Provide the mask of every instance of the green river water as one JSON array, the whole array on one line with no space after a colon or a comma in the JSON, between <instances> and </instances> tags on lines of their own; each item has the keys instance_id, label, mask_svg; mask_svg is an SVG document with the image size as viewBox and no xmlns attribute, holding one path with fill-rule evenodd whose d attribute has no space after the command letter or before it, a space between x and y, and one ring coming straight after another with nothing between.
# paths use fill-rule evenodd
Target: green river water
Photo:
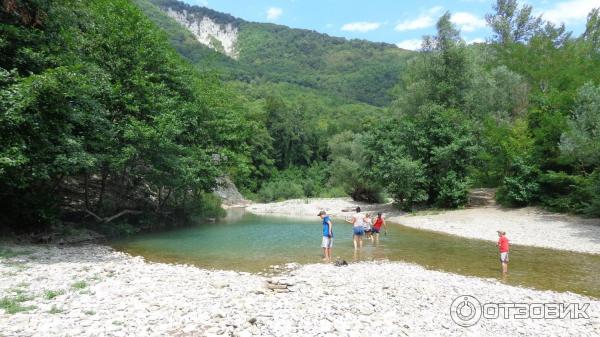
<instances>
[{"instance_id":1,"label":"green river water","mask_svg":"<svg viewBox=\"0 0 600 337\"><path fill-rule=\"evenodd\" d=\"M497 250L494 242L470 239L428 231L415 229L395 224L389 224L388 235L382 235L378 245L366 240L358 255L354 255L351 226L339 219L334 224L334 241L333 256L350 261L368 261L376 259L385 259L415 263L427 268L472 276L498 279L509 284L560 291L569 291L593 297L600 298L600 255L586 254L523 246L511 245L510 265L509 274L505 277L501 276ZM152 261L193 264L204 268L225 269L254 272L265 270L270 266L291 262L314 263L321 261L321 220L315 216L315 220L259 216L233 210L225 221L211 224L201 224L176 230L132 236L112 243L114 248L136 255L140 255Z\"/></svg>"}]
</instances>

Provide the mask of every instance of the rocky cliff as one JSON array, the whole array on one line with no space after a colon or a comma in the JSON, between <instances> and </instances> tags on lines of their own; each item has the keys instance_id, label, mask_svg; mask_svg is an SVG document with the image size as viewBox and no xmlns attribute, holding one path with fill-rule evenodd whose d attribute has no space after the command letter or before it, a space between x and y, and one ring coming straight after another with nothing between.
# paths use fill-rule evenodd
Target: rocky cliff
<instances>
[{"instance_id":1,"label":"rocky cliff","mask_svg":"<svg viewBox=\"0 0 600 337\"><path fill-rule=\"evenodd\" d=\"M191 32L199 42L207 46L232 58L237 59L239 54L236 48L238 33L238 28L234 25L230 23L220 23L208 16L203 16L195 13L191 13L186 10L173 9L169 7L165 11L167 15L175 20Z\"/></svg>"}]
</instances>

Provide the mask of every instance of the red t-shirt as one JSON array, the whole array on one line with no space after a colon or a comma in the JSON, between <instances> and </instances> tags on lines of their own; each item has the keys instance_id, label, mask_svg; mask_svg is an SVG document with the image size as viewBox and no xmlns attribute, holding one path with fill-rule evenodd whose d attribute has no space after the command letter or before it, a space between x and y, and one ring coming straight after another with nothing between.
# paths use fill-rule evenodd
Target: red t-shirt
<instances>
[{"instance_id":1,"label":"red t-shirt","mask_svg":"<svg viewBox=\"0 0 600 337\"><path fill-rule=\"evenodd\" d=\"M376 230L380 230L381 227L383 223L383 219L381 218L377 218L376 221L373 226Z\"/></svg>"},{"instance_id":2,"label":"red t-shirt","mask_svg":"<svg viewBox=\"0 0 600 337\"><path fill-rule=\"evenodd\" d=\"M509 241L505 236L501 236L498 241L499 250L501 253L510 251L509 250Z\"/></svg>"}]
</instances>

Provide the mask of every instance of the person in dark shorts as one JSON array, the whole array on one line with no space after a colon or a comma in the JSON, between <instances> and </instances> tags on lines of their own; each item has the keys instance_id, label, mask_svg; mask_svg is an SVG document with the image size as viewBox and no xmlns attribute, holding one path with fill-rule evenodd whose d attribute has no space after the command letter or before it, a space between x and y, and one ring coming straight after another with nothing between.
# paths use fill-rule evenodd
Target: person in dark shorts
<instances>
[{"instance_id":1,"label":"person in dark shorts","mask_svg":"<svg viewBox=\"0 0 600 337\"><path fill-rule=\"evenodd\" d=\"M346 221L353 225L353 242L355 250L362 248L363 243L362 238L364 234L364 230L363 223L364 216L361 212L361 208L356 206L356 212L351 219Z\"/></svg>"},{"instance_id":2,"label":"person in dark shorts","mask_svg":"<svg viewBox=\"0 0 600 337\"><path fill-rule=\"evenodd\" d=\"M322 219L323 231L322 245L324 257L323 260L326 261L331 261L331 252L333 241L333 233L332 229L333 225L331 219L329 215L327 215L325 211L319 211L318 216Z\"/></svg>"},{"instance_id":3,"label":"person in dark shorts","mask_svg":"<svg viewBox=\"0 0 600 337\"><path fill-rule=\"evenodd\" d=\"M372 234L376 243L377 242L379 241L379 236L381 229L382 225L386 234L387 234L387 225L385 221L381 212L379 212L372 227Z\"/></svg>"}]
</instances>

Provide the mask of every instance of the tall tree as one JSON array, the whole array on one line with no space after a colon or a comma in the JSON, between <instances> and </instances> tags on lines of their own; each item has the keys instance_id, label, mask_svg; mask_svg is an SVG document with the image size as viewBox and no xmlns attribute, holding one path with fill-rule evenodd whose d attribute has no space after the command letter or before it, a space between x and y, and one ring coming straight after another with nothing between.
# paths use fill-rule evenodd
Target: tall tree
<instances>
[{"instance_id":1,"label":"tall tree","mask_svg":"<svg viewBox=\"0 0 600 337\"><path fill-rule=\"evenodd\" d=\"M493 41L503 45L519 42L527 42L539 28L542 23L542 17L535 17L532 15L533 9L531 5L524 5L519 8L517 0L497 0L493 7L494 13L486 15L486 21L491 28L494 34Z\"/></svg>"}]
</instances>

